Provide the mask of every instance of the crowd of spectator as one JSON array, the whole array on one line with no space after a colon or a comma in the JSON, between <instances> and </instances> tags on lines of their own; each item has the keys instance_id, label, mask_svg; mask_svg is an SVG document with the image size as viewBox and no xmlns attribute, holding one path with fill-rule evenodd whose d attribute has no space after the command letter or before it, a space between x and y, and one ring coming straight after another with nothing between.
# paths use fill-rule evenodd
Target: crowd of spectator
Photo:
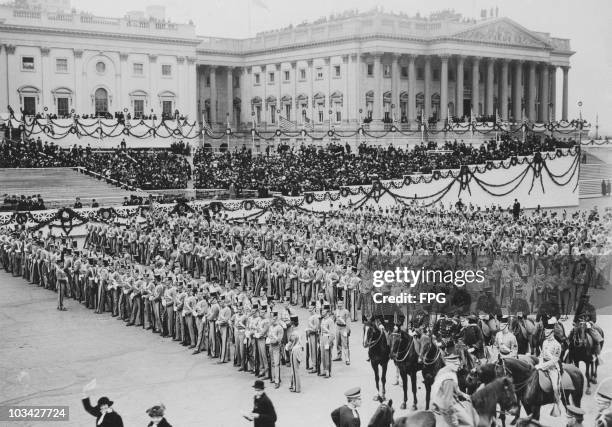
<instances>
[{"instance_id":1,"label":"crowd of spectator","mask_svg":"<svg viewBox=\"0 0 612 427\"><path fill-rule=\"evenodd\" d=\"M408 149L367 145L363 142L358 148L358 153L352 153L350 147L333 144L323 147L304 145L294 149L286 145L280 146L275 154L268 151L265 156L254 156L246 149L218 154L199 149L194 156L195 188L228 188L232 185L239 189L266 189L286 195L295 195L309 191L336 190L343 186L371 184L373 177L383 179L400 179L405 175L415 173L429 173L437 169L457 169L462 165L481 164L491 160L504 160L513 156L530 155L538 151L553 151L557 148L574 146L574 142L570 140L528 138L523 142L516 139L507 138L499 141L491 140L477 146L456 141L448 141L441 144L431 141Z\"/></svg>"},{"instance_id":2,"label":"crowd of spectator","mask_svg":"<svg viewBox=\"0 0 612 427\"><path fill-rule=\"evenodd\" d=\"M44 201L40 194L34 195L13 195L3 194L3 203L0 207L0 211L25 211L42 210L46 209L44 203Z\"/></svg>"},{"instance_id":3,"label":"crowd of spectator","mask_svg":"<svg viewBox=\"0 0 612 427\"><path fill-rule=\"evenodd\" d=\"M186 159L181 155L166 151L141 151L125 149L117 149L110 151L92 151L91 147L74 146L69 149L62 149L53 143L44 143L39 139L29 139L26 143L4 140L0 145L0 167L42 168L47 167L82 167L107 179L134 187L145 189L163 189L186 188L191 175L191 167Z\"/></svg>"}]
</instances>

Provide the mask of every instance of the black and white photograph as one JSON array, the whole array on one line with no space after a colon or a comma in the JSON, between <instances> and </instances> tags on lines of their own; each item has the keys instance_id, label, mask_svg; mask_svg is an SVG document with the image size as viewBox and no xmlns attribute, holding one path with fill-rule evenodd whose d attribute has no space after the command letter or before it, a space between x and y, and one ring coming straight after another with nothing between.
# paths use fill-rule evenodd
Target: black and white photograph
<instances>
[{"instance_id":1,"label":"black and white photograph","mask_svg":"<svg viewBox=\"0 0 612 427\"><path fill-rule=\"evenodd\" d=\"M105 0L3 0L0 9L0 426L208 427L612 427L612 307L612 2L605 0L309 0Z\"/></svg>"}]
</instances>

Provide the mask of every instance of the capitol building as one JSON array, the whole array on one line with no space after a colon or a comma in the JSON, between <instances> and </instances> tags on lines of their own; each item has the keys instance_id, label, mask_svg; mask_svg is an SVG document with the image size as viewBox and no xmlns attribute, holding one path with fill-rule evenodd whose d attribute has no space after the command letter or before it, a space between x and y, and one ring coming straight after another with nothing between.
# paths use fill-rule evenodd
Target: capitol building
<instances>
[{"instance_id":1,"label":"capitol building","mask_svg":"<svg viewBox=\"0 0 612 427\"><path fill-rule=\"evenodd\" d=\"M217 38L198 35L193 23L179 24L165 20L163 7L119 17L98 17L71 9L67 0L49 0L34 8L30 2L0 6L0 113L9 105L30 114L98 114L128 111L132 116L172 114L177 110L191 120L203 121L214 127L250 128L254 124L266 128L285 126L329 126L355 128L360 122L397 122L409 127L423 116L432 123L475 116L497 116L503 120L543 122L568 118L568 77L572 52L569 40L530 30L509 19L490 14L475 21L448 10L425 17L388 13L377 10L364 13L350 12L312 22L261 33L250 39ZM557 80L561 80L562 93L557 93Z\"/></svg>"}]
</instances>

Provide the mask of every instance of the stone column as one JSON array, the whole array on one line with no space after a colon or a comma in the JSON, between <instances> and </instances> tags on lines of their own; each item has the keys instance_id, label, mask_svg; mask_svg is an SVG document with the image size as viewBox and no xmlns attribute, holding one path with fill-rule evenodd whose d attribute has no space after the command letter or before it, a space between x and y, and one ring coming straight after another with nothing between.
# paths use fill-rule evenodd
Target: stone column
<instances>
[{"instance_id":1,"label":"stone column","mask_svg":"<svg viewBox=\"0 0 612 427\"><path fill-rule=\"evenodd\" d=\"M241 70L240 95L241 101L241 111L240 116L237 121L239 127L243 122L249 127L249 123L251 123L251 95L252 83L250 79L250 67L242 67Z\"/></svg>"},{"instance_id":2,"label":"stone column","mask_svg":"<svg viewBox=\"0 0 612 427\"><path fill-rule=\"evenodd\" d=\"M78 49L74 49L73 54L73 65L74 87L74 92L69 106L69 110L74 109L77 114L83 111L86 108L81 106L81 99L85 99L88 97L84 91L82 73L83 75L83 66L82 62L83 50ZM0 69L0 75L2 74Z\"/></svg>"},{"instance_id":3,"label":"stone column","mask_svg":"<svg viewBox=\"0 0 612 427\"><path fill-rule=\"evenodd\" d=\"M374 96L373 117L373 121L381 121L383 117L383 92L382 85L383 81L382 68L382 54L378 53L374 53L374 73L375 83L376 87Z\"/></svg>"},{"instance_id":4,"label":"stone column","mask_svg":"<svg viewBox=\"0 0 612 427\"><path fill-rule=\"evenodd\" d=\"M439 119L443 122L448 118L448 61L449 55L441 55L440 58L441 62L440 75L440 115Z\"/></svg>"},{"instance_id":5,"label":"stone column","mask_svg":"<svg viewBox=\"0 0 612 427\"><path fill-rule=\"evenodd\" d=\"M209 66L210 80L210 122L209 124L212 128L217 122L217 97L216 76L217 66ZM266 76L261 76L264 77L264 81Z\"/></svg>"},{"instance_id":6,"label":"stone column","mask_svg":"<svg viewBox=\"0 0 612 427\"><path fill-rule=\"evenodd\" d=\"M6 53L6 61L5 65L6 69L6 78L7 104L12 106L13 109L18 113L21 106L20 98L16 90L11 91L10 81L9 70L13 69L17 69L20 65L15 62L17 61L15 53L16 47L15 45L5 44L4 46L4 50Z\"/></svg>"},{"instance_id":7,"label":"stone column","mask_svg":"<svg viewBox=\"0 0 612 427\"><path fill-rule=\"evenodd\" d=\"M535 62L529 62L529 74L528 78L529 82L528 93L527 113L529 121L536 121L537 116L535 107L536 87L536 66Z\"/></svg>"},{"instance_id":8,"label":"stone column","mask_svg":"<svg viewBox=\"0 0 612 427\"><path fill-rule=\"evenodd\" d=\"M352 99L353 105L352 113L358 126L360 125L360 116L359 109L363 107L361 107L361 94L360 90L361 70L361 55L359 53L350 55L353 67L354 84L353 87L353 95Z\"/></svg>"},{"instance_id":9,"label":"stone column","mask_svg":"<svg viewBox=\"0 0 612 427\"><path fill-rule=\"evenodd\" d=\"M178 92L175 101L174 110L179 110L180 115L184 115L187 114L187 103L188 85L187 87L188 79L188 74L187 70L186 57L182 56L177 56L177 76L179 76L178 83ZM157 67L155 67L155 76L162 74L160 69L158 74ZM159 77L157 77L153 80L159 81Z\"/></svg>"},{"instance_id":10,"label":"stone column","mask_svg":"<svg viewBox=\"0 0 612 427\"><path fill-rule=\"evenodd\" d=\"M487 61L486 89L485 106L485 114L489 116L494 115L494 80L495 58L488 58Z\"/></svg>"},{"instance_id":11,"label":"stone column","mask_svg":"<svg viewBox=\"0 0 612 427\"><path fill-rule=\"evenodd\" d=\"M542 90L540 98L540 120L543 122L549 122L549 86L550 82L549 75L549 64L545 63L542 64L540 69L541 85Z\"/></svg>"},{"instance_id":12,"label":"stone column","mask_svg":"<svg viewBox=\"0 0 612 427\"><path fill-rule=\"evenodd\" d=\"M562 67L563 75L563 82L562 103L562 120L568 121L568 78L569 66Z\"/></svg>"},{"instance_id":13,"label":"stone column","mask_svg":"<svg viewBox=\"0 0 612 427\"><path fill-rule=\"evenodd\" d=\"M513 114L515 122L522 122L522 96L523 92L522 85L522 61L515 61L514 67L513 84Z\"/></svg>"},{"instance_id":14,"label":"stone column","mask_svg":"<svg viewBox=\"0 0 612 427\"><path fill-rule=\"evenodd\" d=\"M56 111L51 94L51 73L49 61L50 61L49 56L50 49L47 47L40 47L41 57L41 72L42 76L41 95L41 101L42 107L48 107L47 113L55 113Z\"/></svg>"},{"instance_id":15,"label":"stone column","mask_svg":"<svg viewBox=\"0 0 612 427\"><path fill-rule=\"evenodd\" d=\"M391 106L395 108L391 108L392 119L400 119L397 121L401 121L401 114L397 113L400 111L399 96L399 85L400 81L399 64L399 55L394 53L392 56L392 65L391 72L392 84L391 95L392 93L391 102Z\"/></svg>"},{"instance_id":16,"label":"stone column","mask_svg":"<svg viewBox=\"0 0 612 427\"><path fill-rule=\"evenodd\" d=\"M458 118L462 117L464 113L463 109L464 81L464 56L457 56L456 79L456 83L455 110L455 114Z\"/></svg>"},{"instance_id":17,"label":"stone column","mask_svg":"<svg viewBox=\"0 0 612 427\"><path fill-rule=\"evenodd\" d=\"M0 77L0 86L0 108L6 108L9 104L9 80L7 54L7 50L6 45L0 44ZM17 111L16 106L10 106L13 108Z\"/></svg>"},{"instance_id":18,"label":"stone column","mask_svg":"<svg viewBox=\"0 0 612 427\"><path fill-rule=\"evenodd\" d=\"M550 101L552 104L550 115L550 119L554 122L556 119L556 108L557 104L556 97L556 73L557 69L556 66L550 66L549 70L550 76Z\"/></svg>"},{"instance_id":19,"label":"stone column","mask_svg":"<svg viewBox=\"0 0 612 427\"><path fill-rule=\"evenodd\" d=\"M479 99L480 101L479 92L479 73L480 57L474 57L472 61L472 109L475 116L478 116L480 112L479 109Z\"/></svg>"},{"instance_id":20,"label":"stone column","mask_svg":"<svg viewBox=\"0 0 612 427\"><path fill-rule=\"evenodd\" d=\"M417 116L416 105L416 70L415 65L416 55L408 55L408 112L407 112L409 123L415 121Z\"/></svg>"},{"instance_id":21,"label":"stone column","mask_svg":"<svg viewBox=\"0 0 612 427\"><path fill-rule=\"evenodd\" d=\"M124 52L120 52L119 55L120 61L119 66L121 78L119 80L119 85L117 89L116 100L117 98L117 106L116 110L121 111L126 107L133 117L134 113L133 106L130 102L131 100L127 93L125 76L128 76L128 66L127 61L128 57L128 53ZM149 68L148 72L149 78L149 93L152 98L148 100L143 110L145 115L151 109L151 99L157 99L157 94L155 87L157 80L153 69L155 65L156 56L149 55Z\"/></svg>"},{"instance_id":22,"label":"stone column","mask_svg":"<svg viewBox=\"0 0 612 427\"><path fill-rule=\"evenodd\" d=\"M349 63L349 55L343 55L342 60L342 77L344 82L344 86L342 102L342 122L349 123L349 113L350 87L350 83L349 78L350 70L348 65Z\"/></svg>"},{"instance_id":23,"label":"stone column","mask_svg":"<svg viewBox=\"0 0 612 427\"><path fill-rule=\"evenodd\" d=\"M501 74L500 78L501 90L500 110L501 120L508 121L508 77L509 59L502 59L501 68Z\"/></svg>"},{"instance_id":24,"label":"stone column","mask_svg":"<svg viewBox=\"0 0 612 427\"><path fill-rule=\"evenodd\" d=\"M314 69L313 65L314 63L313 59L308 60L309 74L309 93L308 104L310 108L310 113L307 112L308 116L310 119L312 124L316 123L314 115L314 98L313 100L314 92Z\"/></svg>"},{"instance_id":25,"label":"stone column","mask_svg":"<svg viewBox=\"0 0 612 427\"><path fill-rule=\"evenodd\" d=\"M428 121L431 113L431 91L430 87L431 81L431 60L430 56L425 56L424 79L424 114L423 121L426 122Z\"/></svg>"},{"instance_id":26,"label":"stone column","mask_svg":"<svg viewBox=\"0 0 612 427\"><path fill-rule=\"evenodd\" d=\"M290 74L291 72L290 78L292 78L291 99L291 121L299 124L298 118L300 113L296 103L297 91L297 82L298 78L297 73L297 62L293 60L290 64L291 68Z\"/></svg>"},{"instance_id":27,"label":"stone column","mask_svg":"<svg viewBox=\"0 0 612 427\"><path fill-rule=\"evenodd\" d=\"M233 108L233 67L227 66L227 82L226 80L227 87L227 96L226 105L228 116L226 116L226 126L228 121L231 127L234 119Z\"/></svg>"}]
</instances>

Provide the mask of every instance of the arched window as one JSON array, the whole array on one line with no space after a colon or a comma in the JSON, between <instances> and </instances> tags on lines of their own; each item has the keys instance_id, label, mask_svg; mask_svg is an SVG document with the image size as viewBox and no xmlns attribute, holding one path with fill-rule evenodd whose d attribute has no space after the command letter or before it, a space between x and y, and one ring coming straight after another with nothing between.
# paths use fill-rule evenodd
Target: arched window
<instances>
[{"instance_id":1,"label":"arched window","mask_svg":"<svg viewBox=\"0 0 612 427\"><path fill-rule=\"evenodd\" d=\"M103 88L98 88L95 92L95 115L104 115L108 113L108 92Z\"/></svg>"},{"instance_id":2,"label":"arched window","mask_svg":"<svg viewBox=\"0 0 612 427\"><path fill-rule=\"evenodd\" d=\"M432 109L431 114L434 118L437 121L440 116L440 94L438 93L434 93L431 97L431 107Z\"/></svg>"},{"instance_id":3,"label":"arched window","mask_svg":"<svg viewBox=\"0 0 612 427\"><path fill-rule=\"evenodd\" d=\"M415 106L418 114L420 115L422 110L424 109L424 101L425 99L424 94L425 93L421 92L416 95L416 104Z\"/></svg>"}]
</instances>

